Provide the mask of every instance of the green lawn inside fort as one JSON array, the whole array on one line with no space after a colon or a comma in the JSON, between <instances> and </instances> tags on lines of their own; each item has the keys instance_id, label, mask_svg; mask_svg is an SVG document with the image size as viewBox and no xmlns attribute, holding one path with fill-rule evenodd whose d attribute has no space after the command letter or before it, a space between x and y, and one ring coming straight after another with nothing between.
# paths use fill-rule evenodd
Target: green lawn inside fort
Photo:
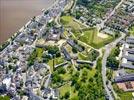
<instances>
[{"instance_id":1,"label":"green lawn inside fort","mask_svg":"<svg viewBox=\"0 0 134 100\"><path fill-rule=\"evenodd\" d=\"M72 16L62 16L60 20L61 24L63 24L65 26L63 27L70 28L73 30L78 30L83 28L87 28L85 26L75 20L74 19Z\"/></svg>"},{"instance_id":2,"label":"green lawn inside fort","mask_svg":"<svg viewBox=\"0 0 134 100\"><path fill-rule=\"evenodd\" d=\"M101 59L98 59L97 64L98 65L94 68L86 67L87 65L84 64L80 65L80 70L75 70L73 65L69 64L65 67L62 66L57 68L52 74L52 81L51 86L54 88L58 88L60 95L60 99L72 100L87 99L91 98L91 100L93 100L99 98L100 98L100 100L104 99L104 93L102 79L100 76L101 74Z\"/></svg>"},{"instance_id":3,"label":"green lawn inside fort","mask_svg":"<svg viewBox=\"0 0 134 100\"><path fill-rule=\"evenodd\" d=\"M108 36L107 38L103 38L98 36L97 34L99 34L98 30L95 28L87 28L89 29L84 29L77 31L73 32L76 38L80 41L84 43L86 43L86 44L98 49L99 48L104 46L114 40L114 37L109 35Z\"/></svg>"}]
</instances>

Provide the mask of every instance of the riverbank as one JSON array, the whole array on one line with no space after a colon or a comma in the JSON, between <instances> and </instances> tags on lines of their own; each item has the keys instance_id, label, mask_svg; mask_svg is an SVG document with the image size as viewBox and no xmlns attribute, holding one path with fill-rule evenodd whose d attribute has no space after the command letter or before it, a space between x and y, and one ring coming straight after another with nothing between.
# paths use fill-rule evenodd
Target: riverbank
<instances>
[{"instance_id":1,"label":"riverbank","mask_svg":"<svg viewBox=\"0 0 134 100\"><path fill-rule=\"evenodd\" d=\"M32 17L40 14L42 9L46 9L50 7L55 1L56 0L0 0L0 13L1 11L0 18L0 44L2 44L6 41L16 32L29 21Z\"/></svg>"}]
</instances>

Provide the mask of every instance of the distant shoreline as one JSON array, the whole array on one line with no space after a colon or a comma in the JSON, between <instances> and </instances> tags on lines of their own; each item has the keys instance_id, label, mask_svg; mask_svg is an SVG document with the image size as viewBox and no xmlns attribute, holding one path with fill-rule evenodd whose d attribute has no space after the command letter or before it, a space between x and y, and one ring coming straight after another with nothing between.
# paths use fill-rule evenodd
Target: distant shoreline
<instances>
[{"instance_id":1,"label":"distant shoreline","mask_svg":"<svg viewBox=\"0 0 134 100\"><path fill-rule=\"evenodd\" d=\"M0 17L0 45L1 45L7 41L21 28L34 16L36 16L41 13L41 10L44 9L44 10L49 8L55 1L56 0L40 0L36 1L32 0L27 1L27 0L20 1L16 0L0 0L1 4L0 5L0 14L1 12ZM31 6L29 6L29 3L33 3L33 5Z\"/></svg>"}]
</instances>

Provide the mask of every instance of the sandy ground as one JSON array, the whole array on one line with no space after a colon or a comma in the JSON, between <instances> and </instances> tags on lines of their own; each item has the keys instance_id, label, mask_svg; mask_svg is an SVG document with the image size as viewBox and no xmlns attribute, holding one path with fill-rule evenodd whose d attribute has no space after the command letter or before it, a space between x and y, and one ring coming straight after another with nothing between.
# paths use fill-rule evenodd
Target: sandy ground
<instances>
[{"instance_id":1,"label":"sandy ground","mask_svg":"<svg viewBox=\"0 0 134 100\"><path fill-rule=\"evenodd\" d=\"M37 41L37 44L40 45L44 45L45 43L44 39L41 39Z\"/></svg>"},{"instance_id":2,"label":"sandy ground","mask_svg":"<svg viewBox=\"0 0 134 100\"><path fill-rule=\"evenodd\" d=\"M102 33L98 33L97 36L101 38L105 38L103 39L108 38L108 35L103 33Z\"/></svg>"},{"instance_id":3,"label":"sandy ground","mask_svg":"<svg viewBox=\"0 0 134 100\"><path fill-rule=\"evenodd\" d=\"M125 83L117 83L118 87L123 90L126 91L127 89ZM130 88L134 90L134 81L133 81L129 83L132 85L132 88Z\"/></svg>"}]
</instances>

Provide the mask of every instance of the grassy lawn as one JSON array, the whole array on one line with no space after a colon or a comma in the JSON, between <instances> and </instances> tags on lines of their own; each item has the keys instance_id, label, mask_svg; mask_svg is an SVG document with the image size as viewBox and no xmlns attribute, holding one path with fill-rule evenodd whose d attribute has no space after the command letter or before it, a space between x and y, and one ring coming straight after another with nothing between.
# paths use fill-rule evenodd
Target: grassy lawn
<instances>
[{"instance_id":1,"label":"grassy lawn","mask_svg":"<svg viewBox=\"0 0 134 100\"><path fill-rule=\"evenodd\" d=\"M132 100L132 96L133 98L132 93L133 92L125 92L121 94L119 94L119 95L121 99L122 100Z\"/></svg>"},{"instance_id":2,"label":"grassy lawn","mask_svg":"<svg viewBox=\"0 0 134 100\"><path fill-rule=\"evenodd\" d=\"M65 95L65 93L71 90L71 88L70 84L67 84L63 85L63 86L59 88L60 94L61 97Z\"/></svg>"},{"instance_id":3,"label":"grassy lawn","mask_svg":"<svg viewBox=\"0 0 134 100\"><path fill-rule=\"evenodd\" d=\"M53 59L51 60L49 60L48 64L50 67L51 72L53 72Z\"/></svg>"},{"instance_id":4,"label":"grassy lawn","mask_svg":"<svg viewBox=\"0 0 134 100\"><path fill-rule=\"evenodd\" d=\"M64 31L65 38L66 37L68 36L68 32L66 31Z\"/></svg>"},{"instance_id":5,"label":"grassy lawn","mask_svg":"<svg viewBox=\"0 0 134 100\"><path fill-rule=\"evenodd\" d=\"M71 74L67 73L59 75L63 78L63 80L67 81L70 80L71 76Z\"/></svg>"},{"instance_id":6,"label":"grassy lawn","mask_svg":"<svg viewBox=\"0 0 134 100\"><path fill-rule=\"evenodd\" d=\"M54 66L64 62L64 58L60 57L56 58L54 60L54 63L55 61ZM51 59L52 60L49 60L48 64L50 67L52 73L53 71L53 59Z\"/></svg>"},{"instance_id":7,"label":"grassy lawn","mask_svg":"<svg viewBox=\"0 0 134 100\"><path fill-rule=\"evenodd\" d=\"M94 77L95 73L96 73L96 69L94 69L94 68L90 70L85 68L83 68L80 73L82 74L85 70L88 72L87 76L87 80L88 80L93 77ZM88 84L88 81L84 82L86 83L83 83L83 84L87 83L85 84ZM80 81L82 77L81 75L81 78L78 80Z\"/></svg>"},{"instance_id":8,"label":"grassy lawn","mask_svg":"<svg viewBox=\"0 0 134 100\"><path fill-rule=\"evenodd\" d=\"M87 55L82 54L84 53L79 53L78 55L78 59L83 60L88 60L88 59Z\"/></svg>"},{"instance_id":9,"label":"grassy lawn","mask_svg":"<svg viewBox=\"0 0 134 100\"><path fill-rule=\"evenodd\" d=\"M57 57L59 58L55 58L55 59L54 62L55 60L55 65L57 65L64 62L64 58L62 57Z\"/></svg>"},{"instance_id":10,"label":"grassy lawn","mask_svg":"<svg viewBox=\"0 0 134 100\"><path fill-rule=\"evenodd\" d=\"M69 27L75 30L78 30L82 28L85 28L85 26L84 26L79 23L75 21L74 21L73 17L69 16L62 16L61 18L61 22L65 27Z\"/></svg>"},{"instance_id":11,"label":"grassy lawn","mask_svg":"<svg viewBox=\"0 0 134 100\"><path fill-rule=\"evenodd\" d=\"M79 73L79 75L80 76L76 76L76 73L77 71L75 71L72 66L73 65L71 65L67 67L67 70L65 74L60 74L60 75L62 78L64 82L59 88L58 86L58 89L60 93L60 98L64 100L79 100L79 99L83 100L79 97L81 97L80 95L81 91L83 93L87 93L83 96L85 96L89 94L93 97L92 98L97 95L97 98L100 98L100 100L104 100L102 99L103 97L103 90L101 78L100 74L101 76L101 73L99 71L99 69L94 69L96 68L91 69L85 68L80 69L80 71L78 71ZM70 94L68 99L65 99L65 94L69 92ZM70 82L75 82L74 80L76 79L77 82L73 84ZM80 88L76 87L76 83L77 84L80 84L78 85L77 86L81 85L80 86ZM92 94L96 92L97 90L97 94L96 95ZM82 79L86 79L85 81ZM92 93L92 90L94 92ZM100 75L98 75L99 73ZM99 95L100 93L100 97ZM85 98L84 100L86 100ZM77 74L78 75L78 72ZM86 78L83 78L84 77Z\"/></svg>"},{"instance_id":12,"label":"grassy lawn","mask_svg":"<svg viewBox=\"0 0 134 100\"><path fill-rule=\"evenodd\" d=\"M83 42L96 48L99 48L112 41L114 39L112 38L114 37L110 36L107 38L102 38L97 36L98 33L96 28L93 28L89 29L83 30L83 33L78 39Z\"/></svg>"},{"instance_id":13,"label":"grassy lawn","mask_svg":"<svg viewBox=\"0 0 134 100\"><path fill-rule=\"evenodd\" d=\"M92 100L96 100L96 98L99 98L99 100L104 100L103 87L103 85L101 77L101 59L99 59L99 62L98 60L96 68L91 69L91 68L86 67L86 65L85 65L79 70L74 70L72 65L71 64L67 67L67 71L64 74L59 72L59 74L57 73L61 77L60 79L64 81L62 81L63 83L59 85L58 84L57 86L60 93L60 99L65 100L80 100L78 99L83 100L89 100L90 96L92 99ZM69 96L69 98L67 99L66 98L65 94L69 92L70 93ZM56 82L56 84L59 83L59 80ZM89 96L88 99L86 99L87 97L85 96ZM52 79L55 80L56 76L55 78ZM51 85L54 85L55 83L53 84ZM56 75L55 73L54 75Z\"/></svg>"},{"instance_id":14,"label":"grassy lawn","mask_svg":"<svg viewBox=\"0 0 134 100\"><path fill-rule=\"evenodd\" d=\"M130 34L134 35L134 26L132 26L129 32L130 32Z\"/></svg>"},{"instance_id":15,"label":"grassy lawn","mask_svg":"<svg viewBox=\"0 0 134 100\"><path fill-rule=\"evenodd\" d=\"M78 100L79 96L78 98L78 91L73 87L75 86L70 86L72 85L68 83L64 85L59 88L60 93L60 97L63 97L64 96L66 92L70 92L70 98L69 96L70 99L68 100ZM87 80L93 77L94 77L95 73L96 73L96 69L88 70L86 69L88 73L88 79ZM64 80L69 80L71 78L71 74L67 73L63 75L60 76L62 76ZM84 70L83 68L81 71L81 74ZM81 78L81 76L79 79L80 82ZM88 84L88 80L86 83L86 84ZM84 85L85 83L81 83Z\"/></svg>"},{"instance_id":16,"label":"grassy lawn","mask_svg":"<svg viewBox=\"0 0 134 100\"><path fill-rule=\"evenodd\" d=\"M88 44L91 44L96 33L94 29L88 29L90 30L85 30L84 29L83 34L81 32L82 35L79 37L79 40Z\"/></svg>"},{"instance_id":17,"label":"grassy lawn","mask_svg":"<svg viewBox=\"0 0 134 100\"><path fill-rule=\"evenodd\" d=\"M37 55L38 58L42 58L43 52L43 48L38 48L36 49Z\"/></svg>"},{"instance_id":18,"label":"grassy lawn","mask_svg":"<svg viewBox=\"0 0 134 100\"><path fill-rule=\"evenodd\" d=\"M60 97L64 96L66 92L70 92L70 100L72 100L75 96L76 99L74 100L78 100L77 91L74 91L74 87L71 87L71 84L67 84L63 85L63 86L59 88L60 93Z\"/></svg>"},{"instance_id":19,"label":"grassy lawn","mask_svg":"<svg viewBox=\"0 0 134 100\"><path fill-rule=\"evenodd\" d=\"M95 73L96 73L96 69L93 68L92 70L88 70L88 77L89 79L93 77L94 77Z\"/></svg>"}]
</instances>

